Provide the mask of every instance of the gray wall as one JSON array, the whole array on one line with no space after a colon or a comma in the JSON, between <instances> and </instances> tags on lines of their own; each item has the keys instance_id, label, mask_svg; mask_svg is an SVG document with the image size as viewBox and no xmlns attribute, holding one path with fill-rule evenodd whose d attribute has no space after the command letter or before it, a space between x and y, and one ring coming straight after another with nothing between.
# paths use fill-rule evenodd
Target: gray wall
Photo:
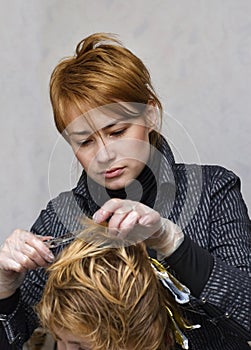
<instances>
[{"instance_id":1,"label":"gray wall","mask_svg":"<svg viewBox=\"0 0 251 350\"><path fill-rule=\"evenodd\" d=\"M72 54L76 44L84 37L94 32L101 31L117 33L124 44L143 60L151 72L153 82L165 108L164 133L168 136L178 161L214 164L220 164L236 172L241 178L243 195L250 208L251 202L251 186L249 178L251 171L250 143L251 125L250 117L251 111L251 4L250 0L181 0L177 1L165 0L103 0L0 0L0 40L1 44L0 65L1 136L0 140L1 164L0 186L1 218L1 241L16 227L28 229L50 198L74 185L79 170L68 147L58 135L54 127L48 94L48 82L51 71L62 57Z\"/></svg>"}]
</instances>

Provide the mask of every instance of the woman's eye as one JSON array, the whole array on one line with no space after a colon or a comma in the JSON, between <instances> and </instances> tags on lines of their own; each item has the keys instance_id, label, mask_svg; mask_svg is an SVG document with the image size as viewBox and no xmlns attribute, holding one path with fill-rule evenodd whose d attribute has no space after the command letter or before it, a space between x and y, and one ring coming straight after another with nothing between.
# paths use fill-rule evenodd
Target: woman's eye
<instances>
[{"instance_id":1,"label":"woman's eye","mask_svg":"<svg viewBox=\"0 0 251 350\"><path fill-rule=\"evenodd\" d=\"M119 136L123 135L126 131L126 129L122 129L118 130L111 132L111 136Z\"/></svg>"},{"instance_id":2,"label":"woman's eye","mask_svg":"<svg viewBox=\"0 0 251 350\"><path fill-rule=\"evenodd\" d=\"M90 144L91 142L91 140L84 140L86 141L82 141L76 142L77 146L82 147L84 147Z\"/></svg>"}]
</instances>

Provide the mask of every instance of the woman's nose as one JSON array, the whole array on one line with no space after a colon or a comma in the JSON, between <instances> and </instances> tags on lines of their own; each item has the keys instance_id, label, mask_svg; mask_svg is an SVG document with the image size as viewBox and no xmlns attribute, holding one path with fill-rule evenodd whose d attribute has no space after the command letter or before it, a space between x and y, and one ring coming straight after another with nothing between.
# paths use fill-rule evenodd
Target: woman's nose
<instances>
[{"instance_id":1,"label":"woman's nose","mask_svg":"<svg viewBox=\"0 0 251 350\"><path fill-rule=\"evenodd\" d=\"M103 141L99 143L99 146L96 155L96 160L101 163L106 163L111 161L115 159L115 152L114 145L112 145L112 142L107 142Z\"/></svg>"}]
</instances>

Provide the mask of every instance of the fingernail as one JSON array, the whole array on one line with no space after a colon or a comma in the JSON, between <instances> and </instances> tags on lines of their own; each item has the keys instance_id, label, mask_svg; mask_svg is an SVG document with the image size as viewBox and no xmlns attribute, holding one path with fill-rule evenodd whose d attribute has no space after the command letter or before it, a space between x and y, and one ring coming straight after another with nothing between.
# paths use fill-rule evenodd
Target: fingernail
<instances>
[{"instance_id":1,"label":"fingernail","mask_svg":"<svg viewBox=\"0 0 251 350\"><path fill-rule=\"evenodd\" d=\"M99 223L104 221L104 217L106 217L109 212L102 209L99 209L98 211L94 213L93 218L94 222L95 222Z\"/></svg>"},{"instance_id":2,"label":"fingernail","mask_svg":"<svg viewBox=\"0 0 251 350\"><path fill-rule=\"evenodd\" d=\"M52 253L48 253L50 254L47 254L47 256L46 260L49 262L53 262L55 257L54 256Z\"/></svg>"},{"instance_id":3,"label":"fingernail","mask_svg":"<svg viewBox=\"0 0 251 350\"><path fill-rule=\"evenodd\" d=\"M93 216L93 221L96 222L98 221L98 214L96 211Z\"/></svg>"},{"instance_id":4,"label":"fingernail","mask_svg":"<svg viewBox=\"0 0 251 350\"><path fill-rule=\"evenodd\" d=\"M146 216L143 217L139 219L139 224L144 225L148 225L149 223L149 218Z\"/></svg>"}]
</instances>

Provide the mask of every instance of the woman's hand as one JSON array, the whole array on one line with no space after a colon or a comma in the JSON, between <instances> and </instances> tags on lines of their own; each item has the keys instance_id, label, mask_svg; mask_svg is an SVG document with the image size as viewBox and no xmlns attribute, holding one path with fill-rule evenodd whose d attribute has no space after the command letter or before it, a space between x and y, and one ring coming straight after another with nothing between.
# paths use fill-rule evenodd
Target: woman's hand
<instances>
[{"instance_id":1,"label":"woman's hand","mask_svg":"<svg viewBox=\"0 0 251 350\"><path fill-rule=\"evenodd\" d=\"M108 228L109 226L109 232L122 238L127 237L128 233L132 231L138 223L144 229L142 233L146 239L147 238L159 230L161 226L161 219L159 213L152 209L141 203L129 200L124 200L115 198L110 200L109 200L94 214L93 218L96 223L101 223L109 219Z\"/></svg>"},{"instance_id":2,"label":"woman's hand","mask_svg":"<svg viewBox=\"0 0 251 350\"><path fill-rule=\"evenodd\" d=\"M129 200L117 199L114 198L108 201L93 215L94 222L101 223L109 219L108 227L110 233L123 238L129 238L136 242L144 240L148 247L156 250L159 259L161 259L170 255L177 249L184 239L184 235L182 231L178 226L167 219L161 218L158 212L141 203Z\"/></svg>"},{"instance_id":3,"label":"woman's hand","mask_svg":"<svg viewBox=\"0 0 251 350\"><path fill-rule=\"evenodd\" d=\"M14 293L17 288L21 285L23 279L24 273L28 270L34 269L38 267L44 267L53 261L54 257L50 250L43 242L45 240L52 237L47 237L37 236L30 232L18 229L10 235L0 247L0 298L4 298L9 296Z\"/></svg>"}]
</instances>

